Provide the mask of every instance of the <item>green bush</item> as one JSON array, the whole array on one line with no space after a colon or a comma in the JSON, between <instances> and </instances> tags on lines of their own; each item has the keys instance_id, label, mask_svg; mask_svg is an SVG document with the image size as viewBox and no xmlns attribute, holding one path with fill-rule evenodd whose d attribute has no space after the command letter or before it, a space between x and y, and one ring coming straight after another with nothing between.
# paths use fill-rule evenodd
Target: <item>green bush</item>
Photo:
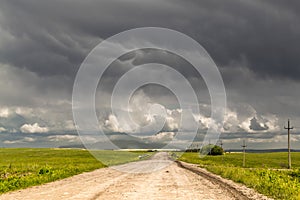
<instances>
[{"instance_id":1,"label":"green bush","mask_svg":"<svg viewBox=\"0 0 300 200\"><path fill-rule=\"evenodd\" d=\"M224 151L222 148L222 147L215 145L207 145L203 147L202 148L200 151L201 154L204 155L223 155Z\"/></svg>"},{"instance_id":2,"label":"green bush","mask_svg":"<svg viewBox=\"0 0 300 200\"><path fill-rule=\"evenodd\" d=\"M44 167L40 169L38 174L40 174L41 175L50 173L50 168L48 167Z\"/></svg>"}]
</instances>

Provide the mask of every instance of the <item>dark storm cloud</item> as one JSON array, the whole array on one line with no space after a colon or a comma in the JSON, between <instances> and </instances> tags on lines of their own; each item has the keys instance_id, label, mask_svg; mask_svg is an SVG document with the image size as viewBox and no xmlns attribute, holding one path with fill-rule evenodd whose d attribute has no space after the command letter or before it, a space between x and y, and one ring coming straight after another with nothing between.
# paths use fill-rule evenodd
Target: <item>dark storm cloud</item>
<instances>
[{"instance_id":1,"label":"dark storm cloud","mask_svg":"<svg viewBox=\"0 0 300 200\"><path fill-rule=\"evenodd\" d=\"M205 83L201 76L195 68L184 59L176 55L169 52L165 51L150 49L143 49L145 50L140 50L133 53L132 52L124 55L114 62L107 68L102 77L103 77L99 83L99 91L108 93L112 93L116 83L124 74L135 66L139 66L146 63L158 63L170 66L175 69L181 74L187 78L195 91L198 98L198 103L210 103L210 97ZM173 97L174 99L174 94L167 88L153 84L148 87L140 87L147 95L159 102L159 99L163 97ZM169 98L168 101L169 104L178 104L170 99L173 98ZM108 96L107 103L111 102L109 96ZM103 99L103 96L100 97Z\"/></svg>"},{"instance_id":2,"label":"dark storm cloud","mask_svg":"<svg viewBox=\"0 0 300 200\"><path fill-rule=\"evenodd\" d=\"M0 47L0 62L13 64L18 67L22 67L46 76L50 75L61 74L74 76L81 62L89 51L102 39L127 29L145 26L158 26L170 28L181 31L191 36L203 45L220 66L230 66L235 61L261 76L278 77L298 79L300 73L298 52L300 52L300 44L299 11L300 7L297 1L284 2L280 1L239 1L235 0L223 1L212 0L198 1L100 1L89 0L84 2L76 0L72 1L48 1L28 0L24 1L10 0L5 0L0 2L1 22L1 27L14 36Z\"/></svg>"},{"instance_id":3,"label":"dark storm cloud","mask_svg":"<svg viewBox=\"0 0 300 200\"><path fill-rule=\"evenodd\" d=\"M290 92L300 87L300 58L298 54L300 50L300 2L295 0L287 2L280 0L230 0L224 1L214 0L188 1L170 0L155 0L151 1L139 0L106 0L102 1L92 0L0 0L0 7L0 106L14 109L18 107L33 108L33 117L26 114L19 116L13 115L6 119L0 119L0 128L18 129L24 124L45 126L50 128L49 136L53 135L52 131L63 132L73 136L70 132L64 132L67 122L72 120L71 103L71 94L74 77L81 63L93 47L107 37L132 28L151 26L170 28L187 34L203 45L219 67L225 82L229 108L236 112L237 117L230 120L229 124L237 127L234 133L225 133L224 138L235 140L243 137L269 139L277 136L281 138L280 128L275 130L272 125L284 126L285 118L290 118L300 123L299 92ZM138 65L154 61L172 66L189 79L196 90L200 103L209 104L209 95L205 85L189 64L173 55L152 51L139 51L123 56L108 69L101 85L106 93L109 104L109 93L120 76L128 70L126 62ZM167 108L178 108L178 103L171 92L164 88L152 87L142 87L145 93L158 102L168 102ZM16 132L5 143L13 143L14 136L18 142L32 142L31 136L26 135L27 139L22 141ZM51 137L52 141L60 139L74 139L70 137ZM101 112L106 104L99 102ZM267 116L269 122L262 120L260 116ZM248 122L243 127L239 125L243 122ZM269 129L265 131L267 123ZM39 136L45 137L45 133ZM41 111L37 112L38 107Z\"/></svg>"},{"instance_id":4,"label":"dark storm cloud","mask_svg":"<svg viewBox=\"0 0 300 200\"><path fill-rule=\"evenodd\" d=\"M84 58L92 45L88 45L94 40L87 34L82 35L79 31L75 33L76 29L71 27L66 21L67 17L66 13L58 9L61 5L57 2L43 1L43 3L38 1L2 1L0 4L1 19L0 20L2 29L9 32L12 37L8 40L3 42L0 51L1 63L7 63L30 70L44 76L58 75L64 75L71 76L75 74L79 64ZM66 16L60 16L63 12Z\"/></svg>"},{"instance_id":5,"label":"dark storm cloud","mask_svg":"<svg viewBox=\"0 0 300 200\"><path fill-rule=\"evenodd\" d=\"M267 125L263 124L265 125L261 125L255 117L250 120L250 124L249 128L252 130L257 131L267 130L269 129Z\"/></svg>"}]
</instances>

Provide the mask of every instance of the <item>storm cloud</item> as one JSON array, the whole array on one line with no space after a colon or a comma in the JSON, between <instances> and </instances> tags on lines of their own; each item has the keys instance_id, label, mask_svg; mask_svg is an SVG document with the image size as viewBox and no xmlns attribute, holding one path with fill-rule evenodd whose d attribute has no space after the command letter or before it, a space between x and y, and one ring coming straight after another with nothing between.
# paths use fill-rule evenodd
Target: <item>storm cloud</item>
<instances>
[{"instance_id":1,"label":"storm cloud","mask_svg":"<svg viewBox=\"0 0 300 200\"><path fill-rule=\"evenodd\" d=\"M28 134L40 131L54 136L47 139L55 140L74 141L75 129L72 119L71 99L74 79L81 64L90 51L101 41L119 32L138 27L161 27L173 29L185 33L201 44L213 58L219 68L225 83L228 102L228 109L224 125L224 139L233 140L250 134L257 139L268 139L273 137L275 143L279 141L286 118L291 118L294 124L300 123L300 109L299 104L300 94L297 90L300 86L300 38L300 2L295 0L287 2L279 0L254 1L238 0L219 1L215 0L188 1L171 0L155 1L117 0L103 1L89 0L85 1L77 0L70 1L64 0L1 0L0 8L0 134L23 134L28 131L26 138L22 140L19 136L14 136L17 143L33 143L39 140L36 135L31 138ZM203 79L187 61L173 54L151 50L144 50L129 53L115 61L105 73L105 77L99 83L102 94L97 94L96 106L100 123L104 129L117 132L126 131L128 124L119 116L114 116L108 108L110 104L110 95L117 80L133 66L154 62L164 63L176 69L188 79L197 93L201 114L196 116L196 121L199 125L199 133L206 131L210 117L210 97ZM178 102L175 95L166 88L155 86L146 86L140 89L151 104L160 103L170 112L162 131L153 133L152 139L171 137L179 128ZM152 117L137 112L133 118L140 124L147 124ZM7 139L0 140L7 145L15 144L11 135L7 135ZM66 137L54 137L58 134L66 133ZM298 140L299 133L295 130L295 140Z\"/></svg>"},{"instance_id":2,"label":"storm cloud","mask_svg":"<svg viewBox=\"0 0 300 200\"><path fill-rule=\"evenodd\" d=\"M299 79L299 57L297 53L300 49L300 43L298 38L300 31L298 23L300 17L298 12L299 4L296 0L285 4L280 1L242 1L232 0L221 2L216 0L196 1L115 1L99 1L89 0L84 3L80 1L40 1L36 0L18 1L3 0L1 4L1 34L5 37L1 39L1 61L19 67L23 67L43 75L63 74L68 75L73 75L88 52L101 40L119 32L132 28L147 26L154 26L170 28L183 32L192 37L205 47L220 66L232 66L232 63L241 63L260 76L274 76L282 78L290 78Z\"/></svg>"}]
</instances>

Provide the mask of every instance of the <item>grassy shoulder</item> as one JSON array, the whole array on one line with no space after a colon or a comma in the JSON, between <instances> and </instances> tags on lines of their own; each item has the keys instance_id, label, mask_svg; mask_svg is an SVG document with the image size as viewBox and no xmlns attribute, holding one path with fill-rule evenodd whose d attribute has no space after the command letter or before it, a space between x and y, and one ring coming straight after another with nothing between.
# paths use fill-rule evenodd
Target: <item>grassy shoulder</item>
<instances>
[{"instance_id":1,"label":"grassy shoulder","mask_svg":"<svg viewBox=\"0 0 300 200\"><path fill-rule=\"evenodd\" d=\"M300 153L292 153L293 163L293 170L287 170L286 168L287 153L250 153L246 154L246 166L244 169L242 166L243 155L239 153L229 154L222 156L207 156L203 158L199 157L198 153L184 153L179 159L179 160L191 163L198 164L211 172L222 176L222 177L230 179L236 182L244 184L267 196L277 199L297 200L300 199Z\"/></svg>"},{"instance_id":2,"label":"grassy shoulder","mask_svg":"<svg viewBox=\"0 0 300 200\"><path fill-rule=\"evenodd\" d=\"M89 151L78 149L25 149L0 149L0 194L11 191L45 183L69 177L81 173L90 171L112 165L115 165L129 162L139 160L139 156L145 154L145 152L108 151L93 151L93 154L100 158L103 163L102 163L92 156Z\"/></svg>"}]
</instances>

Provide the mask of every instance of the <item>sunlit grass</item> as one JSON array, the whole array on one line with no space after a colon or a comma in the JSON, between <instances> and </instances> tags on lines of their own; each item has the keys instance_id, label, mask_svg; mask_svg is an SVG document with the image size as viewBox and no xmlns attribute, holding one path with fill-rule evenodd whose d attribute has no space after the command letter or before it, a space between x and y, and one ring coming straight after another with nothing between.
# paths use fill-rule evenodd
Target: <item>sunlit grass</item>
<instances>
[{"instance_id":1,"label":"sunlit grass","mask_svg":"<svg viewBox=\"0 0 300 200\"><path fill-rule=\"evenodd\" d=\"M207 156L203 158L200 158L198 153L184 153L179 159L182 161L198 164L203 167L212 172L220 175L225 178L227 178L239 183L242 183L249 187L253 188L259 192L276 199L282 199L295 200L300 199L300 153L292 153L293 169L291 170L287 170L287 153L246 153L246 167L242 168L243 160L243 154L237 153L227 154L223 156Z\"/></svg>"},{"instance_id":2,"label":"sunlit grass","mask_svg":"<svg viewBox=\"0 0 300 200\"><path fill-rule=\"evenodd\" d=\"M274 168L278 169L287 168L288 164L288 154L285 152L281 152L277 153L246 153L246 168ZM180 159L184 161L185 159L192 163L206 165L216 165L229 166L242 167L243 163L243 153L228 153L221 156L206 156L200 159L199 154L195 153L185 153ZM296 168L300 168L300 153L296 152L291 153L292 161L292 166Z\"/></svg>"},{"instance_id":3,"label":"sunlit grass","mask_svg":"<svg viewBox=\"0 0 300 200\"><path fill-rule=\"evenodd\" d=\"M98 160L90 154L90 152L86 150L76 149L27 149L0 149L0 193L11 191L57 180L72 176L81 173L90 171L108 166L139 160L139 155L145 154L145 152L140 152L112 151L93 151L93 154L97 155L100 159Z\"/></svg>"}]
</instances>

